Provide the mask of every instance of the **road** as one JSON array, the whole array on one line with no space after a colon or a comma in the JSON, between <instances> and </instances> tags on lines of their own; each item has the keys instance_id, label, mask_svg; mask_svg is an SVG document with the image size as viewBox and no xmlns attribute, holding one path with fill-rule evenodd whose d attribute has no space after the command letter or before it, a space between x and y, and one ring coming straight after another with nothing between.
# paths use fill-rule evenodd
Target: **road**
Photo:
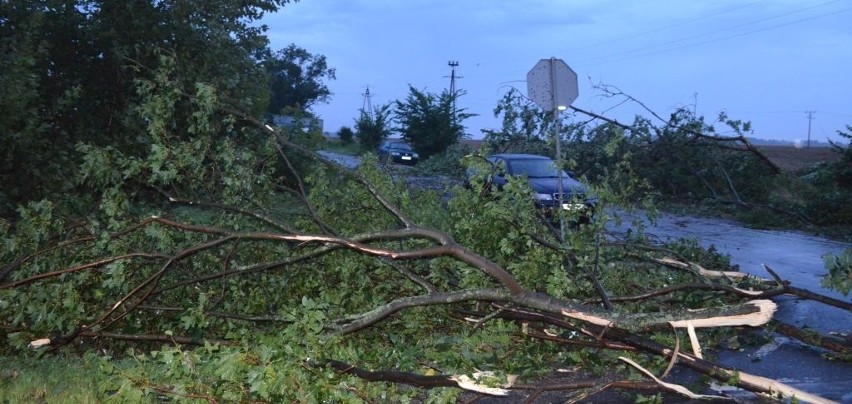
<instances>
[{"instance_id":1,"label":"road","mask_svg":"<svg viewBox=\"0 0 852 404\"><path fill-rule=\"evenodd\" d=\"M693 237L704 247L714 246L723 253L730 255L732 263L738 265L743 272L765 278L770 277L764 268L764 264L776 272L782 279L789 280L792 285L846 301L851 301L848 297L821 287L820 282L821 276L826 273L822 257L825 253L838 254L852 245L791 231L774 231L750 229L731 221L664 214L653 224L646 222L646 232L662 241ZM778 380L792 386L836 401L852 403L852 364L824 360L823 352L778 334L773 334L771 340L763 345L747 348L742 352L720 351L717 359L720 363L743 371ZM832 333L852 335L852 313L812 301L783 296L774 299L779 307L773 319L818 332L824 335ZM611 224L610 229L616 233L625 233L628 226Z\"/></svg>"},{"instance_id":2,"label":"road","mask_svg":"<svg viewBox=\"0 0 852 404\"><path fill-rule=\"evenodd\" d=\"M357 157L344 154L321 150L316 153L347 168L352 169L356 168L360 163L360 159Z\"/></svg>"},{"instance_id":3,"label":"road","mask_svg":"<svg viewBox=\"0 0 852 404\"><path fill-rule=\"evenodd\" d=\"M792 285L842 300L850 300L839 293L822 288L820 284L821 276L826 273L822 258L825 253L838 254L847 248L852 248L852 244L834 241L796 232L748 229L735 222L711 218L702 218L664 214L652 226L646 222L646 226L650 226L646 232L662 241L684 238L694 238L704 247L714 246L722 252L731 256L732 263L738 265L742 271L759 277L770 278L770 274L764 269L764 264L778 273L781 278L791 281ZM791 299L782 303L777 315L785 321L826 334L832 332L852 334L852 316L840 309L817 316L813 316L813 308L824 305L804 301L797 303ZM616 232L625 232L627 225L617 226L613 224L609 228Z\"/></svg>"}]
</instances>

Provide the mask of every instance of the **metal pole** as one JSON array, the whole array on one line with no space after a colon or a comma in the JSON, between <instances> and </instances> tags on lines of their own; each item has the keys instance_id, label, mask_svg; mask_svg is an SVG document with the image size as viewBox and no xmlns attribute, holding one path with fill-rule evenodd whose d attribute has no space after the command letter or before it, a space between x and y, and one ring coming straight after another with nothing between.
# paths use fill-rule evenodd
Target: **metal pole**
<instances>
[{"instance_id":1,"label":"metal pole","mask_svg":"<svg viewBox=\"0 0 852 404\"><path fill-rule=\"evenodd\" d=\"M560 137L561 127L560 116L558 108L554 108L555 128L555 146L557 158L556 157L556 162L558 173L558 188L557 192L559 193L557 212L559 213L560 223L560 240L564 242L565 229L564 222L564 213L563 211L564 201L563 178L561 146L560 147L561 141Z\"/></svg>"},{"instance_id":2,"label":"metal pole","mask_svg":"<svg viewBox=\"0 0 852 404\"><path fill-rule=\"evenodd\" d=\"M806 111L806 112L808 116L808 126L807 143L807 147L809 150L811 143L811 124L813 119L813 115L815 111Z\"/></svg>"},{"instance_id":3,"label":"metal pole","mask_svg":"<svg viewBox=\"0 0 852 404\"><path fill-rule=\"evenodd\" d=\"M557 193L558 191L558 204L554 213L559 215L560 237L560 241L564 241L565 230L564 221L564 215L562 211L564 204L564 198L562 168L561 139L560 133L561 129L561 123L559 117L559 106L557 100L557 82L555 72L555 57L550 57L550 68L552 99L554 123L554 136L556 155L556 163L558 174Z\"/></svg>"}]
</instances>

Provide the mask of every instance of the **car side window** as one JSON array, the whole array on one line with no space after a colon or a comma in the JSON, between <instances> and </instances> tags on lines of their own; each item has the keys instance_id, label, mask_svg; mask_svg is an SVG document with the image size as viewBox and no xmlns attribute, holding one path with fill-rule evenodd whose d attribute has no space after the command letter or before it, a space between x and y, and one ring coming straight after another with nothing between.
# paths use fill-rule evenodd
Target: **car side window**
<instances>
[{"instance_id":1,"label":"car side window","mask_svg":"<svg viewBox=\"0 0 852 404\"><path fill-rule=\"evenodd\" d=\"M508 162L502 159L494 157L490 157L487 159L491 164L492 174L502 177L508 173Z\"/></svg>"},{"instance_id":2,"label":"car side window","mask_svg":"<svg viewBox=\"0 0 852 404\"><path fill-rule=\"evenodd\" d=\"M487 165L479 164L466 168L466 183L477 182L487 184L493 180L492 176L494 175L494 159L490 157L483 159L488 163Z\"/></svg>"}]
</instances>

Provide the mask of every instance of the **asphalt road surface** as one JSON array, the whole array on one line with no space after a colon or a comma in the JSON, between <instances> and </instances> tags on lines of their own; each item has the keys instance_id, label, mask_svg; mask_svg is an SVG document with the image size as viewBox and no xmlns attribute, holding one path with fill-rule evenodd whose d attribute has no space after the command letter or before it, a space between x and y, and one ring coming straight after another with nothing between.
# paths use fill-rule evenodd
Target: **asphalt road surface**
<instances>
[{"instance_id":1,"label":"asphalt road surface","mask_svg":"<svg viewBox=\"0 0 852 404\"><path fill-rule=\"evenodd\" d=\"M763 265L768 266L783 279L790 281L792 285L849 302L849 298L820 286L820 279L826 272L822 257L826 253L837 254L848 248L852 248L852 244L834 241L796 232L759 230L745 228L737 223L719 219L690 217L664 214L654 224L646 223L646 232L662 241L693 237L706 247L713 245L720 251L730 255L732 263L738 265L741 271L764 278L770 278ZM722 351L717 353L719 363L750 373L778 380L794 387L835 401L852 403L852 364L826 360L823 352L776 333L769 342L761 346L750 347L741 352ZM833 333L852 336L852 312L791 296L781 296L773 300L779 305L773 319L827 335ZM614 233L625 232L629 226L612 224L610 228ZM746 395L739 398L747 401L751 399ZM727 393L736 396L736 391Z\"/></svg>"}]
</instances>

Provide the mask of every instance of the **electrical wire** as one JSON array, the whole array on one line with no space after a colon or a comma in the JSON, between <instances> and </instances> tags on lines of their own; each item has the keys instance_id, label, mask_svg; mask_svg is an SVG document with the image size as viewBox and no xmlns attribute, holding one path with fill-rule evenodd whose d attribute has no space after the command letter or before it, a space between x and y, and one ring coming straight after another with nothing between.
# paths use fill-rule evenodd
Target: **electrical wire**
<instances>
[{"instance_id":1,"label":"electrical wire","mask_svg":"<svg viewBox=\"0 0 852 404\"><path fill-rule=\"evenodd\" d=\"M836 10L831 12L787 22L740 33L681 46L664 49L657 51L610 60L599 63L585 63L582 61L575 65L585 67L618 62L664 53L672 51L685 49L699 46L711 43L753 34L803 22L835 15L852 10L852 6L841 10ZM596 59L603 58L598 56Z\"/></svg>"},{"instance_id":2,"label":"electrical wire","mask_svg":"<svg viewBox=\"0 0 852 404\"><path fill-rule=\"evenodd\" d=\"M605 45L620 42L627 40L633 40L639 37L645 36L699 21L709 19L714 17L743 9L754 5L763 2L763 0L759 0L753 2L717 12L677 22L648 30L630 34L586 45L574 47L563 50L564 53L571 53L576 51L599 47ZM496 65L520 61L529 61L528 57L523 58L503 59L499 61L485 62L477 62L476 65ZM841 0L832 0L827 3L835 2Z\"/></svg>"},{"instance_id":3,"label":"electrical wire","mask_svg":"<svg viewBox=\"0 0 852 404\"><path fill-rule=\"evenodd\" d=\"M755 25L761 23L820 8L836 3L844 2L844 0L831 0L814 5L793 10L706 32L686 37L655 44L599 56L594 56L584 60L572 61L571 66L582 67L596 66L630 60L672 51L691 48L711 43L744 36L820 18L826 17L852 10L852 7L804 18L725 36L655 51L636 54L636 52L663 47L674 44L714 35L724 32ZM624 41L638 37L721 15L753 5L760 2L755 2L711 14L683 21L631 35L617 38L579 47L570 48L563 52L570 53L574 51L597 47L601 45ZM529 60L529 58L517 59L513 58L492 62L476 62L476 67L487 68L523 60ZM506 71L491 70L487 76L502 77L507 77L507 73L520 74L520 70ZM630 55L614 59L609 59L622 55ZM601 62L594 62L603 59Z\"/></svg>"}]
</instances>

